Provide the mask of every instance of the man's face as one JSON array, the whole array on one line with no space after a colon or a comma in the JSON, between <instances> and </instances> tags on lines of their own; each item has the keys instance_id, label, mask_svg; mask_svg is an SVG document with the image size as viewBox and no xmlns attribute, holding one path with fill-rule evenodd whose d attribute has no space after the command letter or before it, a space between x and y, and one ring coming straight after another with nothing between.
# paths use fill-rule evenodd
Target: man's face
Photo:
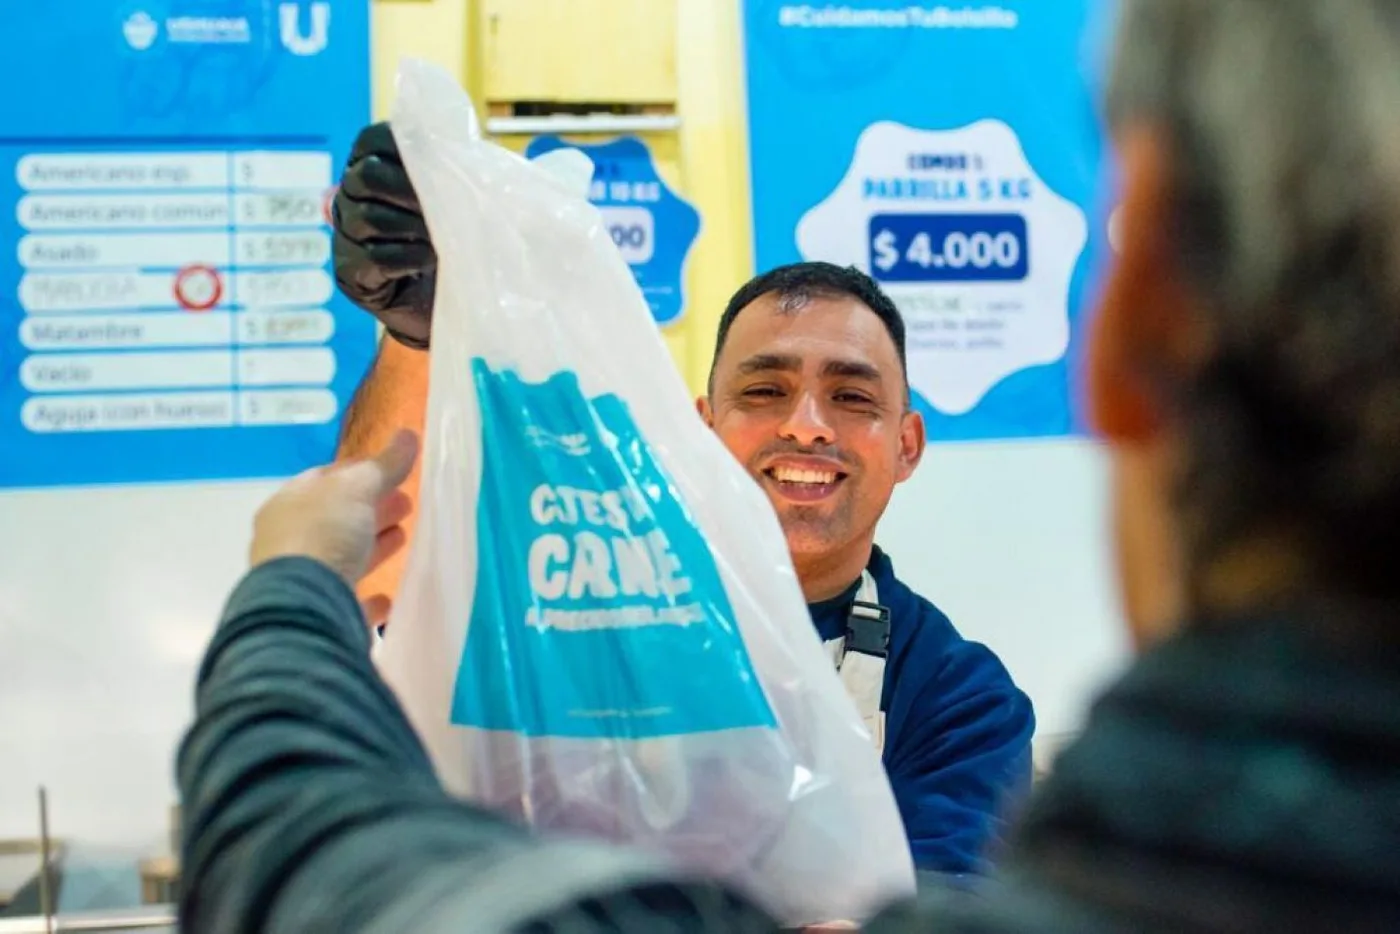
<instances>
[{"instance_id":1,"label":"man's face","mask_svg":"<svg viewBox=\"0 0 1400 934\"><path fill-rule=\"evenodd\" d=\"M849 546L867 545L897 483L909 477L925 446L921 416L907 411L905 382L895 347L881 320L861 302L851 297L815 297L796 308L783 307L772 292L754 301L735 318L716 364L710 400L701 403L701 411L731 453L746 467L772 499L794 557L829 555Z\"/></svg>"}]
</instances>

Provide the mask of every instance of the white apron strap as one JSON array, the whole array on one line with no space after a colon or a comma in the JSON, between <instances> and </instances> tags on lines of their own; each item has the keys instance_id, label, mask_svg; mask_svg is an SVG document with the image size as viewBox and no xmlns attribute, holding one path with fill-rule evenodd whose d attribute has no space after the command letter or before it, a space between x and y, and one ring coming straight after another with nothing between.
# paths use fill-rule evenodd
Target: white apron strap
<instances>
[{"instance_id":1,"label":"white apron strap","mask_svg":"<svg viewBox=\"0 0 1400 934\"><path fill-rule=\"evenodd\" d=\"M847 652L846 640L843 636L825 642L848 693L853 699L878 752L883 750L885 717L880 708L887 659L858 652ZM870 613L873 617L875 611L866 609L861 604L878 605L878 592L872 576L867 571L862 574L861 585L856 596L852 614Z\"/></svg>"}]
</instances>

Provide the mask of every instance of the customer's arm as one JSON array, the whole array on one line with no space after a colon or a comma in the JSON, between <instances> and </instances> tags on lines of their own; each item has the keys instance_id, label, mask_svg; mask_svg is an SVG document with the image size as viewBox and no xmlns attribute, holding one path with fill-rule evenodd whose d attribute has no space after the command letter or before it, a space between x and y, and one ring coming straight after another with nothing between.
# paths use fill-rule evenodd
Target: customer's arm
<instances>
[{"instance_id":1,"label":"customer's arm","mask_svg":"<svg viewBox=\"0 0 1400 934\"><path fill-rule=\"evenodd\" d=\"M366 487L364 472L353 483L319 476L294 481L260 513L254 544L254 568L235 589L198 674L195 721L179 751L178 776L183 808L181 929L199 934L417 932L480 932L552 929L528 925L570 915L574 931L647 931L768 930L765 919L709 887L670 885L656 861L614 848L536 841L525 832L451 798L440 786L413 729L368 659L369 636L348 580L357 579L371 562L372 545L402 534L383 529L386 499L409 467L401 463L378 474L369 502L344 501L345 489Z\"/></svg>"},{"instance_id":2,"label":"customer's arm","mask_svg":"<svg viewBox=\"0 0 1400 934\"><path fill-rule=\"evenodd\" d=\"M368 659L368 638L353 593L340 577L314 560L287 556L252 570L235 591L199 675L196 722L179 754L179 779L185 810L183 930L205 932L293 932L506 931L557 913L577 913L586 926L570 930L656 930L648 925L690 922L678 930L764 930L762 920L709 890L667 886L657 865L623 850L537 842L515 827L450 798L438 784L423 747ZM608 897L627 908L614 925L603 918ZM701 927L704 914L720 916L729 927ZM580 905L594 900L592 920Z\"/></svg>"}]
</instances>

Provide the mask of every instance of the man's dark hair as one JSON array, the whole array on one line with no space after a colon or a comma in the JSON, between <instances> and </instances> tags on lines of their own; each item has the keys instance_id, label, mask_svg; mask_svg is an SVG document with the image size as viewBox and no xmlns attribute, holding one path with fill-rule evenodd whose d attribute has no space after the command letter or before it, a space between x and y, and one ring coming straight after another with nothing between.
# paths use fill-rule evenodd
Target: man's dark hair
<instances>
[{"instance_id":1,"label":"man's dark hair","mask_svg":"<svg viewBox=\"0 0 1400 934\"><path fill-rule=\"evenodd\" d=\"M904 322L898 308L873 279L854 267L843 267L825 262L799 262L774 268L753 278L734 293L720 319L710 371L710 385L712 390L715 365L724 346L732 324L742 310L762 296L775 292L781 309L795 311L814 298L848 297L856 299L869 308L881 321L894 344L907 388L907 370Z\"/></svg>"}]
</instances>

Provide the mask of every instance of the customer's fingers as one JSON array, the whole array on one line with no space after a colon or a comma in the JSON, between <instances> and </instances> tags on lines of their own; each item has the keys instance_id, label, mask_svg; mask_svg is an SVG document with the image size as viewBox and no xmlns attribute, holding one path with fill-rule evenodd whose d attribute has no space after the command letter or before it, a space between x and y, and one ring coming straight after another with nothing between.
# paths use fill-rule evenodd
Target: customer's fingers
<instances>
[{"instance_id":1,"label":"customer's fingers","mask_svg":"<svg viewBox=\"0 0 1400 934\"><path fill-rule=\"evenodd\" d=\"M403 489L395 489L379 501L377 508L377 521L376 532L382 532L400 524L413 512L413 500Z\"/></svg>"},{"instance_id":2,"label":"customer's fingers","mask_svg":"<svg viewBox=\"0 0 1400 934\"><path fill-rule=\"evenodd\" d=\"M406 481L412 470L419 453L419 440L416 434L408 430L399 430L391 440L372 460L379 470L379 481L378 496L382 496L396 489Z\"/></svg>"},{"instance_id":3,"label":"customer's fingers","mask_svg":"<svg viewBox=\"0 0 1400 934\"><path fill-rule=\"evenodd\" d=\"M399 487L409 477L419 452L418 436L410 430L400 430L378 453L371 457L344 465L341 469L340 481L346 485L345 490L352 496L367 499L377 504L379 500Z\"/></svg>"},{"instance_id":4,"label":"customer's fingers","mask_svg":"<svg viewBox=\"0 0 1400 934\"><path fill-rule=\"evenodd\" d=\"M390 558L400 551L407 544L407 533L401 526L396 525L381 531L377 536L365 572L367 574L375 570Z\"/></svg>"}]
</instances>

